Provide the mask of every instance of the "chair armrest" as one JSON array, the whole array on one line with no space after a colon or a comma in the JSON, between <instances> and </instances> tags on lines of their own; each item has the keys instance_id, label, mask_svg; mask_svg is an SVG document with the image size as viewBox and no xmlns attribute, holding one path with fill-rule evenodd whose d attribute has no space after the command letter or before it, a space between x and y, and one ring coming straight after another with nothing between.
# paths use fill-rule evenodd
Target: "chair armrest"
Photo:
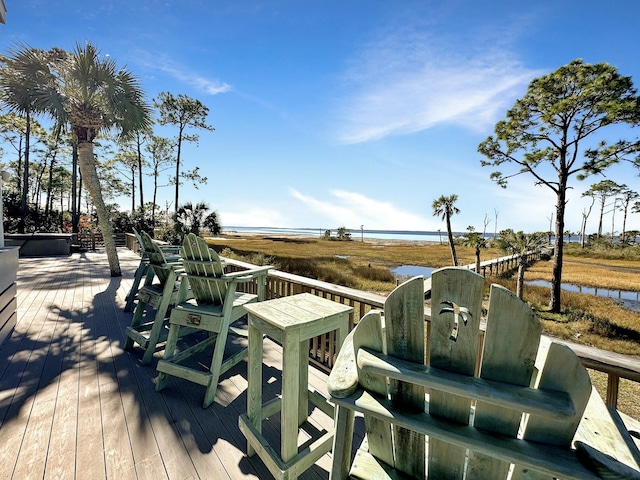
<instances>
[{"instance_id":1,"label":"chair armrest","mask_svg":"<svg viewBox=\"0 0 640 480\"><path fill-rule=\"evenodd\" d=\"M363 316L356 326L347 336L339 352L329 377L327 385L330 396L337 398L346 398L355 392L359 383L359 375L356 361L358 350L362 347L368 347L381 350L383 345L381 311L372 310ZM376 388L374 380L370 379L366 384Z\"/></svg>"},{"instance_id":2,"label":"chair armrest","mask_svg":"<svg viewBox=\"0 0 640 480\"><path fill-rule=\"evenodd\" d=\"M331 397L338 398L345 398L353 394L356 390L358 386L358 376L353 338L355 332L355 328L346 337L340 349L334 365L330 373L327 384L328 393Z\"/></svg>"},{"instance_id":3,"label":"chair armrest","mask_svg":"<svg viewBox=\"0 0 640 480\"><path fill-rule=\"evenodd\" d=\"M254 278L266 275L270 269L275 268L272 266L261 266L253 269L227 273L218 278L225 281L246 282L253 280Z\"/></svg>"},{"instance_id":4,"label":"chair armrest","mask_svg":"<svg viewBox=\"0 0 640 480\"><path fill-rule=\"evenodd\" d=\"M274 268L270 266L266 266L250 270L239 271L221 275L217 277L202 275L187 273L187 276L193 278L197 278L208 281L219 282L224 282L229 284L246 283L251 281L257 277L264 276L267 274L269 269Z\"/></svg>"}]
</instances>

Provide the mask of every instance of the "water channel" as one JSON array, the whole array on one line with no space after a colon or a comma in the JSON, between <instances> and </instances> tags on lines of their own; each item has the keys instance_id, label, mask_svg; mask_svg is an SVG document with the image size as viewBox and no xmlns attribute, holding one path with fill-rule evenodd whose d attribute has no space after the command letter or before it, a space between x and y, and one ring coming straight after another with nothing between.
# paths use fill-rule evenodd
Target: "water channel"
<instances>
[{"instance_id":1,"label":"water channel","mask_svg":"<svg viewBox=\"0 0 640 480\"><path fill-rule=\"evenodd\" d=\"M636 311L640 311L640 292L620 290L614 290L602 288L587 287L573 284L563 283L561 288L566 291L581 293L613 298L619 300L623 307ZM436 268L411 265L401 265L401 266L389 269L399 281L404 281L415 276L423 275L427 279ZM551 288L550 282L538 280L524 282L528 285L541 286Z\"/></svg>"}]
</instances>

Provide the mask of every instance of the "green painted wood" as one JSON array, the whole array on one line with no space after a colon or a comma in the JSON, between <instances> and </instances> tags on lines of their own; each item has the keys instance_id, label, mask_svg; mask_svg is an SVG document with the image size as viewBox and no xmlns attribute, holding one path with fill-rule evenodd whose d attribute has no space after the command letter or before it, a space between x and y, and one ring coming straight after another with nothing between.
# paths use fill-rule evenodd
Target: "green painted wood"
<instances>
[{"instance_id":1,"label":"green painted wood","mask_svg":"<svg viewBox=\"0 0 640 480\"><path fill-rule=\"evenodd\" d=\"M562 397L569 404L568 408L562 409L551 400L551 393L528 389L535 370L534 366L541 333L541 326L535 314L529 307L510 291L497 285L491 285L490 297L480 376L482 380L499 382L506 387L513 385L525 388L532 393L537 394L548 411L540 410L533 412L549 417L557 415L561 410L565 418L576 414L569 396ZM474 427L515 438L518 433L523 411L531 413L532 409L525 408L513 409L483 401L478 401L475 408ZM506 478L510 466L509 462L483 455L472 450L469 454L469 464L466 479L471 480L482 480L492 478ZM493 398L500 396L496 391Z\"/></svg>"},{"instance_id":2,"label":"green painted wood","mask_svg":"<svg viewBox=\"0 0 640 480\"><path fill-rule=\"evenodd\" d=\"M299 426L307 420L309 401L309 340L321 334L336 331L337 340L341 345L348 326L349 315L354 311L351 307L307 293L295 295L252 304L245 307L249 314L249 382L247 415L239 417L240 427L247 438L249 455L257 453L278 479L294 479L331 448L334 436L333 428L301 450L298 442ZM271 448L261 435L262 421L265 416L261 402L263 335L273 336L282 344L282 384L280 406L280 451ZM317 404L319 395L314 395L313 402ZM343 425L343 432L349 429L348 423ZM284 465L284 468L273 469L278 465Z\"/></svg>"},{"instance_id":3,"label":"green painted wood","mask_svg":"<svg viewBox=\"0 0 640 480\"><path fill-rule=\"evenodd\" d=\"M401 300L391 299L385 307L387 354L376 337L381 327L375 316L357 325L339 355L327 386L338 411L336 431L351 433L355 412L364 414L367 437L349 470L348 456L344 452L333 460L331 480L364 479L425 478L424 473L407 471L407 458L399 459L398 452L410 451L418 458L421 451L410 450L418 439L428 437L428 478L539 480L554 479L636 478L640 470L630 447L635 444L622 419L615 420L591 384L585 366L569 347L541 336L541 326L533 311L504 287L492 286L489 299L483 352L477 352L484 279L464 269L448 268L434 272L432 279L432 313L430 365L424 365L420 357L406 358L412 349L411 336L416 334L402 322L410 310ZM400 403L398 392L405 392L404 384L425 389L431 394L428 408ZM395 449L393 458L383 447L374 453L370 445L385 446L391 443L382 433L382 425L393 424ZM350 447L350 439L335 441L337 448ZM422 308L422 298L413 298L414 308ZM478 378L474 376L477 359L481 359ZM578 441L578 450L572 447L573 440ZM392 354L396 344L401 347Z\"/></svg>"},{"instance_id":4,"label":"green painted wood","mask_svg":"<svg viewBox=\"0 0 640 480\"><path fill-rule=\"evenodd\" d=\"M181 262L172 257L172 261L168 261L159 245L154 242L146 232L141 232L139 236L148 265L145 283L137 295L138 301L130 324L125 331L126 338L125 349L130 349L137 343L144 351L141 364L150 364L158 344L167 337L167 314L170 307L190 297L188 284L179 281L183 267ZM155 310L155 314L152 319L144 320L147 314L147 306ZM154 275L158 281L154 282Z\"/></svg>"},{"instance_id":5,"label":"green painted wood","mask_svg":"<svg viewBox=\"0 0 640 480\"><path fill-rule=\"evenodd\" d=\"M604 454L611 456L620 462L636 470L640 470L640 440L630 435L629 430L640 432L640 422L629 417L607 406L594 387L581 422L576 433L574 440L579 441L596 448Z\"/></svg>"},{"instance_id":6,"label":"green painted wood","mask_svg":"<svg viewBox=\"0 0 640 480\"><path fill-rule=\"evenodd\" d=\"M437 368L470 376L474 375L477 356L484 284L484 277L465 269L455 268L445 268L432 272L432 290L431 303L432 307L430 357L430 365ZM429 441L429 450L428 473L430 478L447 479L455 479L462 478L466 457L466 449L432 438ZM468 424L471 403L469 399L450 394L431 390L429 404L429 414L447 419L460 424Z\"/></svg>"},{"instance_id":7,"label":"green painted wood","mask_svg":"<svg viewBox=\"0 0 640 480\"><path fill-rule=\"evenodd\" d=\"M225 274L221 259L213 249L209 248L203 238L189 233L185 238L181 250L184 279L182 283L188 284L193 298L176 304L171 313L169 320L169 331L164 358L158 362L157 369L159 373L155 389L160 392L167 384L167 376L175 376L206 386L202 408L208 408L214 401L218 382L220 375L239 362L248 353L246 348L234 356L224 359L224 352L231 324L246 314L245 306L258 301L258 295L236 292L237 284L253 280L265 284L269 267L262 267L232 274ZM178 340L185 328L191 331L206 331L216 335L204 340L178 355L176 353ZM205 372L181 364L197 353L210 350L211 359Z\"/></svg>"},{"instance_id":8,"label":"green painted wood","mask_svg":"<svg viewBox=\"0 0 640 480\"><path fill-rule=\"evenodd\" d=\"M357 360L359 378L368 379L360 383L364 386L367 380L373 377L395 379L471 399L476 399L477 403L487 403L496 407L501 411L515 410L561 418L573 417L576 413L574 404L570 396L564 392L546 391L490 379L471 377L417 364L380 353L362 346L358 351ZM474 426L490 430L496 425L491 418L485 423L476 412ZM517 431L517 425L510 430L513 437ZM495 421L500 422L506 419L501 417ZM522 415L518 414L518 424ZM532 360L529 369L534 364Z\"/></svg>"},{"instance_id":9,"label":"green painted wood","mask_svg":"<svg viewBox=\"0 0 640 480\"><path fill-rule=\"evenodd\" d=\"M424 347L424 277L415 277L399 286L390 293L384 305L384 317L387 348L387 354L418 363L423 363L425 358ZM413 431L394 425L393 434L395 467L400 471L419 478L424 477L425 469L425 437ZM424 411L425 391L423 387L406 382L391 380L389 384L391 400L400 408L409 411Z\"/></svg>"},{"instance_id":10,"label":"green painted wood","mask_svg":"<svg viewBox=\"0 0 640 480\"><path fill-rule=\"evenodd\" d=\"M530 471L538 471L567 480L598 480L598 477L579 462L574 451L568 448L562 448L552 445L510 438L485 432L472 426L450 422L424 412L420 413L409 412L397 409L390 400L381 399L364 390L360 390L346 399L333 399L339 407L351 408L356 411L371 415L382 420L389 421L429 437L429 444L435 439L463 448L469 448L483 454L508 460L523 466Z\"/></svg>"},{"instance_id":11,"label":"green painted wood","mask_svg":"<svg viewBox=\"0 0 640 480\"><path fill-rule=\"evenodd\" d=\"M395 465L394 449L391 423L367 416L364 420L368 443L368 450L371 454L392 466ZM380 311L371 311L364 316L358 324L353 337L353 348L356 353L365 347L381 353L384 349L384 333L382 327L382 317ZM356 360L358 378L362 386L373 393L386 397L388 393L387 377L380 375L363 373Z\"/></svg>"}]
</instances>

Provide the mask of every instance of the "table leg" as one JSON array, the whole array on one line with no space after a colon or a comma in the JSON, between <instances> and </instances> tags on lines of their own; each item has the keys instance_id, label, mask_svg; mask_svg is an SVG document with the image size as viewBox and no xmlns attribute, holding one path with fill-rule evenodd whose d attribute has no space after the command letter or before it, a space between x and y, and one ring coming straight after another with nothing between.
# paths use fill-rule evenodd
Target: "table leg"
<instances>
[{"instance_id":1,"label":"table leg","mask_svg":"<svg viewBox=\"0 0 640 480\"><path fill-rule=\"evenodd\" d=\"M308 397L308 393L309 387L308 383L309 369L309 349L310 342L307 338L307 340L300 342L299 361L298 359L300 389L299 393L298 416L298 426L305 422L308 417L309 402Z\"/></svg>"},{"instance_id":2,"label":"table leg","mask_svg":"<svg viewBox=\"0 0 640 480\"><path fill-rule=\"evenodd\" d=\"M300 347L299 336L297 332L285 334L283 341L283 362L282 385L281 431L281 452L282 460L286 463L298 454L298 449L297 442L298 440L298 426L297 417L299 409L300 396L303 386L300 382L300 368L298 364L300 360ZM308 389L305 383L304 390Z\"/></svg>"},{"instance_id":3,"label":"table leg","mask_svg":"<svg viewBox=\"0 0 640 480\"><path fill-rule=\"evenodd\" d=\"M250 421L261 434L262 426L262 415L261 411L262 405L262 376L263 338L262 334L260 330L252 326L251 315L249 315L248 328L248 379L248 396L247 415ZM247 455L250 456L256 454L254 449L249 442L247 445Z\"/></svg>"}]
</instances>

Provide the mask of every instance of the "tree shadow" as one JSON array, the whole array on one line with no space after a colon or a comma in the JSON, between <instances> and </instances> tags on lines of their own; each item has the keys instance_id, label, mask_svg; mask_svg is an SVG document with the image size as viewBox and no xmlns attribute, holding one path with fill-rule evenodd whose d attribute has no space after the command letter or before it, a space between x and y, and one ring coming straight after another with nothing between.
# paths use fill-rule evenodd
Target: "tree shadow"
<instances>
[{"instance_id":1,"label":"tree shadow","mask_svg":"<svg viewBox=\"0 0 640 480\"><path fill-rule=\"evenodd\" d=\"M123 311L125 297L140 257L120 254L123 278L110 278L106 255L92 252L62 258L21 260L18 273L19 321L12 335L0 349L0 444L5 434L19 434L27 428L25 417L34 405L46 400L104 403L116 404L120 423L114 428L103 410L102 429L121 428L115 434L131 438L132 444L142 438L156 444L160 456L188 455L200 476L219 449L246 475L269 479L270 474L259 457L246 457L246 441L238 426L238 416L247 411L247 363L241 362L221 376L214 404L206 410L201 407L205 388L181 379L172 379L162 392L155 392L156 362L162 355L162 348L157 351L151 364L147 366L140 365L141 349L124 350L124 330L130 323L133 313ZM264 399L271 398L281 390L281 370L263 363ZM279 449L280 421L278 414L264 422L263 431L267 440ZM303 478L329 478L326 469L315 465ZM226 344L231 353L245 345L245 340L234 340ZM192 360L203 365L209 361L206 353ZM137 458L133 448L133 460L137 467L145 458ZM51 402L51 415L56 415L55 402ZM78 423L85 421L78 410Z\"/></svg>"}]
</instances>

